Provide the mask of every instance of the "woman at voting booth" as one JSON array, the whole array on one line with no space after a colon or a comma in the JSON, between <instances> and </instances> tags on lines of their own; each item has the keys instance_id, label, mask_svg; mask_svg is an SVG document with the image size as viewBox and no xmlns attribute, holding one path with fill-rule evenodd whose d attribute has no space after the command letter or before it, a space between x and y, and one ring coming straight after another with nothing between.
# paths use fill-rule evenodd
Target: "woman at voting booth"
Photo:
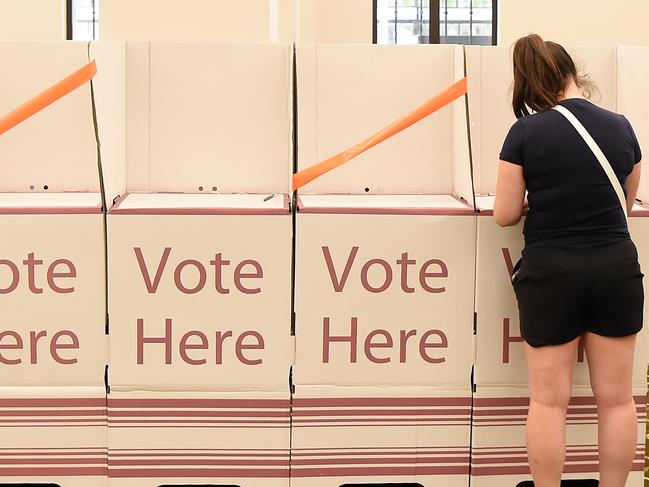
<instances>
[{"instance_id":1,"label":"woman at voting booth","mask_svg":"<svg viewBox=\"0 0 649 487\"><path fill-rule=\"evenodd\" d=\"M585 347L598 414L600 487L624 487L636 452L637 434L637 415L632 393L632 369L636 335L643 328L643 279L636 247L629 234L627 216L634 203L640 176L641 151L632 127L624 116L605 110L588 100L593 88L588 78L578 75L574 61L563 47L533 34L517 40L513 53L513 110L518 119L510 129L501 150L494 215L497 223L506 226L517 224L527 209L524 227L525 246L521 258L514 268L512 281L518 304L522 336L526 344L531 398L527 424L527 448L530 466L536 487L559 487L565 459L565 418L571 394L572 368L581 338Z\"/></svg>"}]
</instances>

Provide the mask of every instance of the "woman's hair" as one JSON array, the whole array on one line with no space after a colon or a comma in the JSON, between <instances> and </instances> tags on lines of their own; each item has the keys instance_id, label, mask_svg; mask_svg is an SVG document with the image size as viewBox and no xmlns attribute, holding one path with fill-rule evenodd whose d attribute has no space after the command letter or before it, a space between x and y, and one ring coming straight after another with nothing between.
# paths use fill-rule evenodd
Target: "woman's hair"
<instances>
[{"instance_id":1,"label":"woman's hair","mask_svg":"<svg viewBox=\"0 0 649 487\"><path fill-rule=\"evenodd\" d=\"M549 41L544 41L538 34L531 34L521 38L515 43L513 53L513 64L514 78L512 108L517 118L530 114L529 109L538 112L555 107L571 77L586 97L590 98L594 87L588 75L578 75L574 61L565 49L559 44Z\"/></svg>"}]
</instances>

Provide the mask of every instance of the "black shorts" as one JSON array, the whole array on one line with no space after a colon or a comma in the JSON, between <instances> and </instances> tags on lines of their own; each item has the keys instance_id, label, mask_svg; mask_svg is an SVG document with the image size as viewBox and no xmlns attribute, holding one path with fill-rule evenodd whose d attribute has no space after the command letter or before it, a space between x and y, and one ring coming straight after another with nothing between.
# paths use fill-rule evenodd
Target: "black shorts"
<instances>
[{"instance_id":1,"label":"black shorts","mask_svg":"<svg viewBox=\"0 0 649 487\"><path fill-rule=\"evenodd\" d=\"M512 282L518 303L522 339L532 346L555 345L566 343L587 332L612 337L628 336L638 332L642 329L644 300L643 275L638 260L637 249L631 239L606 243L577 245L541 244L524 248L521 259L515 266Z\"/></svg>"}]
</instances>

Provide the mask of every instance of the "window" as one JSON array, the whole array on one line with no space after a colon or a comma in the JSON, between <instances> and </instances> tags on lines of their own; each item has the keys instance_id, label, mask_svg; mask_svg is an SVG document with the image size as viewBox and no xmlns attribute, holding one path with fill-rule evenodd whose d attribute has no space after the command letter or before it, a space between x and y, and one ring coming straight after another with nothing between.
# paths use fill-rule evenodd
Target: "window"
<instances>
[{"instance_id":1,"label":"window","mask_svg":"<svg viewBox=\"0 0 649 487\"><path fill-rule=\"evenodd\" d=\"M427 43L495 45L497 36L497 0L374 0L374 42L381 44L418 44Z\"/></svg>"},{"instance_id":2,"label":"window","mask_svg":"<svg viewBox=\"0 0 649 487\"><path fill-rule=\"evenodd\" d=\"M72 40L96 40L99 36L99 0L66 0L67 14L67 39Z\"/></svg>"}]
</instances>

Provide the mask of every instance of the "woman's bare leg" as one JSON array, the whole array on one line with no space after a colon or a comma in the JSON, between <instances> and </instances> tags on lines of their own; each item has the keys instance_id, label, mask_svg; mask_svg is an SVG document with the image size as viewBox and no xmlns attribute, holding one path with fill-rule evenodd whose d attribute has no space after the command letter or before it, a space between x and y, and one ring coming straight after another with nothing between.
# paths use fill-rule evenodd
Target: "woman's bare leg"
<instances>
[{"instance_id":1,"label":"woman's bare leg","mask_svg":"<svg viewBox=\"0 0 649 487\"><path fill-rule=\"evenodd\" d=\"M598 409L599 462L600 468L600 487L624 487L636 453L637 443L637 414L632 392L632 380L633 364L636 336L613 338L587 333L585 339L585 346L589 368L590 378Z\"/></svg>"},{"instance_id":2,"label":"woman's bare leg","mask_svg":"<svg viewBox=\"0 0 649 487\"><path fill-rule=\"evenodd\" d=\"M568 404L571 396L573 366L577 351L579 338L568 343L555 346L546 346L535 348L525 343L528 366L530 393L530 405L527 422L527 448L530 466L535 487L560 487L566 454L565 423Z\"/></svg>"}]
</instances>

